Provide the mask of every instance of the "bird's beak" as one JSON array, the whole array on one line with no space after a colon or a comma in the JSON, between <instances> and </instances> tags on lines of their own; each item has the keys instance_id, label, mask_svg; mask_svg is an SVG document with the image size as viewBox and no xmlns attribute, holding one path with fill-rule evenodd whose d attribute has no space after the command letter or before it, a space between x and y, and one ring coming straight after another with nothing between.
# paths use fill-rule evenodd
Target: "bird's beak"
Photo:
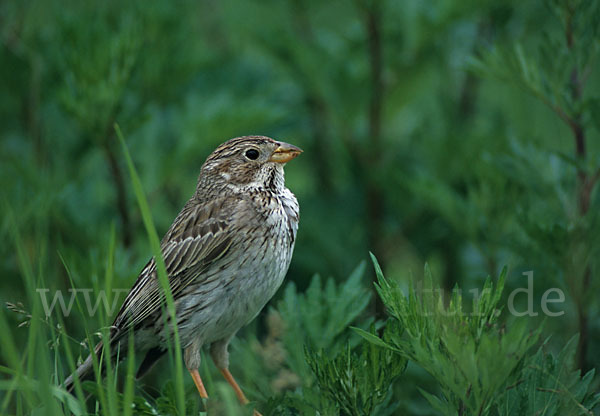
<instances>
[{"instance_id":1,"label":"bird's beak","mask_svg":"<svg viewBox=\"0 0 600 416\"><path fill-rule=\"evenodd\" d=\"M274 152L268 161L279 163L285 163L291 160L296 157L303 152L302 149L290 144L283 142L279 142L279 146Z\"/></svg>"}]
</instances>

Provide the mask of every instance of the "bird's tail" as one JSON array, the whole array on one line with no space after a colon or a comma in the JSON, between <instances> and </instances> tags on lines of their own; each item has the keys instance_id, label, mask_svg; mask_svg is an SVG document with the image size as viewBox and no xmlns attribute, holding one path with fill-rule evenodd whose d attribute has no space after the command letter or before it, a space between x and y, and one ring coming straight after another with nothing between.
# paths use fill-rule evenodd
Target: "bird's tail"
<instances>
[{"instance_id":1,"label":"bird's tail","mask_svg":"<svg viewBox=\"0 0 600 416\"><path fill-rule=\"evenodd\" d=\"M91 353L82 364L64 381L63 386L69 393L72 393L75 385L75 376L81 381L93 379L94 376L93 371L93 359ZM94 353L97 357L101 352L103 347L102 342L99 342L94 349Z\"/></svg>"}]
</instances>

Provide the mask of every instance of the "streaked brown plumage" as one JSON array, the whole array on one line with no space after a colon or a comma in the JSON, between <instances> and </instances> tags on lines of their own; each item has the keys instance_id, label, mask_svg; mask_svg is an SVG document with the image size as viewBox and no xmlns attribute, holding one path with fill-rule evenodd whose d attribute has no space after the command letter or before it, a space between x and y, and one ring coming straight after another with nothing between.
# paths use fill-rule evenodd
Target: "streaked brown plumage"
<instances>
[{"instance_id":1,"label":"streaked brown plumage","mask_svg":"<svg viewBox=\"0 0 600 416\"><path fill-rule=\"evenodd\" d=\"M216 365L234 388L241 402L247 401L228 370L228 344L237 331L255 317L274 294L282 282L291 260L299 218L299 208L296 198L284 185L283 165L302 152L297 147L262 136L244 136L227 141L218 147L203 164L195 193L185 205L162 240L161 247L175 304L178 329L186 366L191 373L202 397L207 397L197 370L200 363L200 350L203 345L210 345L210 353ZM111 332L111 350L115 352L129 330L133 328L136 350L146 350L147 354L138 372L140 376L161 356L172 336L172 328L165 327L164 296L157 277L155 260L151 259L142 271L116 317ZM91 356L75 371L81 380L90 374L92 361ZM67 388L72 389L73 375L64 382ZM126 349L121 347L121 357ZM100 344L95 352L102 350Z\"/></svg>"}]
</instances>

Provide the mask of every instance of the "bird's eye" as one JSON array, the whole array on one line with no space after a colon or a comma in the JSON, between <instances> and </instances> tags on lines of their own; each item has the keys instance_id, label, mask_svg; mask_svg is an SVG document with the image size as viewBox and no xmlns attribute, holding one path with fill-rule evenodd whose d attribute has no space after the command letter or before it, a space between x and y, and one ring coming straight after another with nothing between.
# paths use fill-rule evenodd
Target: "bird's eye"
<instances>
[{"instance_id":1,"label":"bird's eye","mask_svg":"<svg viewBox=\"0 0 600 416\"><path fill-rule=\"evenodd\" d=\"M250 149L246 151L245 155L248 159L252 160L256 160L259 156L259 154L258 150L254 149Z\"/></svg>"}]
</instances>

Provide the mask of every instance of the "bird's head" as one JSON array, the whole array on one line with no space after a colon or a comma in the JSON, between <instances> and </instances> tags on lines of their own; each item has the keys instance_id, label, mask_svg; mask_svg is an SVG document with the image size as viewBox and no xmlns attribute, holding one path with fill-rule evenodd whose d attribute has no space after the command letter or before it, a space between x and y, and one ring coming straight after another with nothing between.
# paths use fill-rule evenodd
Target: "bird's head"
<instances>
[{"instance_id":1,"label":"bird's head","mask_svg":"<svg viewBox=\"0 0 600 416\"><path fill-rule=\"evenodd\" d=\"M282 190L284 186L283 166L302 152L299 147L263 136L244 136L232 139L220 145L206 160L201 170L198 187L199 192L208 187L226 189L241 189L262 188L274 191Z\"/></svg>"}]
</instances>

